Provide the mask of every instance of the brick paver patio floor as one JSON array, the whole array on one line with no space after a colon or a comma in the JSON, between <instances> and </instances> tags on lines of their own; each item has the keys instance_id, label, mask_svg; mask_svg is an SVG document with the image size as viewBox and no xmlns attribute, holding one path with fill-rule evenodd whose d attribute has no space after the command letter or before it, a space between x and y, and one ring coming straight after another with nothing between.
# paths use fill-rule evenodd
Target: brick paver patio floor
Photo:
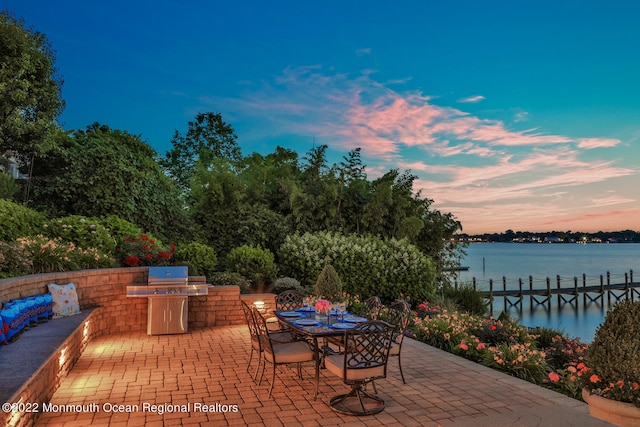
<instances>
[{"instance_id":1,"label":"brick paver patio floor","mask_svg":"<svg viewBox=\"0 0 640 427\"><path fill-rule=\"evenodd\" d=\"M272 426L286 425L377 426L387 425L430 426L569 425L582 427L604 425L589 415L585 404L433 348L408 338L403 347L403 368L407 384L401 382L396 358L390 359L387 379L377 382L378 393L388 404L383 412L374 416L354 417L337 414L326 403L330 397L350 390L338 378L325 370L321 372L319 397L313 401L313 364L306 364L303 369L304 380L298 379L295 368L279 367L272 397L267 399L268 380L258 386L246 370L249 353L249 337L246 325L200 329L177 335L149 336L142 332L106 336L93 340L53 397L51 405L85 405L81 411L42 413L37 426L131 426L263 425ZM174 409L179 404L189 411L159 413L161 408ZM221 411L236 404L237 412ZM203 404L213 412L203 412Z\"/></svg>"}]
</instances>

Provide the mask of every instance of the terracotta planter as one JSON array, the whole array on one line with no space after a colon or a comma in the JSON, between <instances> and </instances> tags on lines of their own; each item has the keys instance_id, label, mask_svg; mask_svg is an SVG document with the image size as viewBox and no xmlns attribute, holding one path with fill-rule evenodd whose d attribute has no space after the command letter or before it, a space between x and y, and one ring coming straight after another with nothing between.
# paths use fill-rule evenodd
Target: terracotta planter
<instances>
[{"instance_id":1,"label":"terracotta planter","mask_svg":"<svg viewBox=\"0 0 640 427\"><path fill-rule=\"evenodd\" d=\"M640 426L640 408L628 403L607 399L600 396L590 394L586 389L582 389L582 396L584 401L588 403L591 416L595 417L620 427L635 427Z\"/></svg>"}]
</instances>

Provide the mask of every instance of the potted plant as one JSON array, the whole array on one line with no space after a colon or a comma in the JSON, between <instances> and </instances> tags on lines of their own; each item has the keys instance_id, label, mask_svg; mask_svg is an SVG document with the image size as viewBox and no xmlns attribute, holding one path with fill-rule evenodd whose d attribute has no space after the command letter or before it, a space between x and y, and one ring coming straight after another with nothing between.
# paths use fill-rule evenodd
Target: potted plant
<instances>
[{"instance_id":1,"label":"potted plant","mask_svg":"<svg viewBox=\"0 0 640 427\"><path fill-rule=\"evenodd\" d=\"M589 346L586 352L586 364L581 366L580 375L583 386L583 398L589 405L591 415L619 426L640 426L640 301L625 300L618 303L607 314L604 321L597 329L594 340Z\"/></svg>"}]
</instances>

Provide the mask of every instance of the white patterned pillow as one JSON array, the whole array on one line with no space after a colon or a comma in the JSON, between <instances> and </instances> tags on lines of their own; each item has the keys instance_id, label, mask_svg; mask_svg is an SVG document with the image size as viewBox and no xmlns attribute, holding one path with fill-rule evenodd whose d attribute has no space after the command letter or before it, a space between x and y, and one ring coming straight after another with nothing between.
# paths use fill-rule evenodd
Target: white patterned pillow
<instances>
[{"instance_id":1,"label":"white patterned pillow","mask_svg":"<svg viewBox=\"0 0 640 427\"><path fill-rule=\"evenodd\" d=\"M52 284L47 285L50 293L52 296L52 303L53 317L56 318L75 315L80 313L78 297L74 283L69 283L64 285Z\"/></svg>"}]
</instances>

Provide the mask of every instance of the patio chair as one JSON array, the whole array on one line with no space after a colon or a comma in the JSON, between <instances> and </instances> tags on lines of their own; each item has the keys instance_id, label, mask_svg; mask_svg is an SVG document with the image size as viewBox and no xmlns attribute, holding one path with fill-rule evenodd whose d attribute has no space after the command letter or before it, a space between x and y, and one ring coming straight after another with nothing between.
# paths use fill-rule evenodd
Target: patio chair
<instances>
[{"instance_id":1,"label":"patio chair","mask_svg":"<svg viewBox=\"0 0 640 427\"><path fill-rule=\"evenodd\" d=\"M263 348L260 340L255 317L255 309L247 304L245 301L241 301L242 306L248 328L250 333L251 345L251 352L247 367L247 372L249 372L254 353L256 353L258 362L255 372L252 379L256 380L261 363ZM271 332L270 330L269 335L274 342L278 344L293 341L294 339L290 333L286 332Z\"/></svg>"},{"instance_id":2,"label":"patio chair","mask_svg":"<svg viewBox=\"0 0 640 427\"><path fill-rule=\"evenodd\" d=\"M398 301L388 307L386 321L396 326L394 332L389 355L392 357L397 357L398 359L399 368L403 384L406 384L402 369L401 358L401 351L406 329L410 320L411 310L409 304L405 301Z\"/></svg>"},{"instance_id":3,"label":"patio chair","mask_svg":"<svg viewBox=\"0 0 640 427\"><path fill-rule=\"evenodd\" d=\"M241 301L242 306L246 322L249 330L251 342L251 351L250 356L247 367L247 372L249 372L254 353L255 352L257 356L258 362L255 372L252 379L256 380L259 368L261 364L262 349L260 340L253 312L253 308L248 305L245 301Z\"/></svg>"},{"instance_id":4,"label":"patio chair","mask_svg":"<svg viewBox=\"0 0 640 427\"><path fill-rule=\"evenodd\" d=\"M369 298L363 302L362 316L370 320L377 320L383 305L379 297L378 296L374 296Z\"/></svg>"},{"instance_id":5,"label":"patio chair","mask_svg":"<svg viewBox=\"0 0 640 427\"><path fill-rule=\"evenodd\" d=\"M296 290L288 290L282 292L276 296L276 310L281 311L290 311L299 308L303 307L304 295Z\"/></svg>"},{"instance_id":6,"label":"patio chair","mask_svg":"<svg viewBox=\"0 0 640 427\"><path fill-rule=\"evenodd\" d=\"M351 415L368 415L378 413L384 410L385 402L379 397L371 394L365 390L365 386L372 381L386 377L387 365L392 338L395 327L388 323L381 321L370 321L359 324L352 329L345 331L344 350L342 354L325 356L325 365L326 369L339 377L352 388L349 393L336 396L330 399L329 404L334 411Z\"/></svg>"},{"instance_id":7,"label":"patio chair","mask_svg":"<svg viewBox=\"0 0 640 427\"><path fill-rule=\"evenodd\" d=\"M258 384L260 384L266 368L266 362L270 362L273 366L272 377L268 395L270 398L275 383L276 369L277 365L297 363L298 376L302 379L301 363L305 362L314 361L314 354L307 343L300 341L294 341L282 343L274 342L268 329L266 320L258 310L253 310L256 321L259 339L265 360Z\"/></svg>"}]
</instances>

